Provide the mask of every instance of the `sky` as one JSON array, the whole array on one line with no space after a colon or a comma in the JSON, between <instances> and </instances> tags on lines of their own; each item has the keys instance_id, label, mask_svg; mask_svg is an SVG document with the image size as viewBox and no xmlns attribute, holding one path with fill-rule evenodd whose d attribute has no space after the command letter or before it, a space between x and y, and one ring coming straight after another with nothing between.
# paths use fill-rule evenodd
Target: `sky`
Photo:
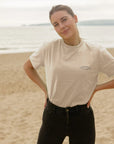
<instances>
[{"instance_id":1,"label":"sky","mask_svg":"<svg viewBox=\"0 0 114 144\"><path fill-rule=\"evenodd\" d=\"M0 0L0 26L19 26L25 24L32 24L45 23L49 23L49 12L51 8L53 5L62 4L70 6L73 10L76 15L77 13L78 19L78 21L86 20L101 19L114 19L114 0Z\"/></svg>"}]
</instances>

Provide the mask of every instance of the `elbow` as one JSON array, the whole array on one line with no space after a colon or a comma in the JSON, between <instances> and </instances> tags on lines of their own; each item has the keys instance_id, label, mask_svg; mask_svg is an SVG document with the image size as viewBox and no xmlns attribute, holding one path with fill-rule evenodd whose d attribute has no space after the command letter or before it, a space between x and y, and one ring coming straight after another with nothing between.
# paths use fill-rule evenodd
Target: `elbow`
<instances>
[{"instance_id":1,"label":"elbow","mask_svg":"<svg viewBox=\"0 0 114 144\"><path fill-rule=\"evenodd\" d=\"M114 89L114 80L112 80L112 85Z\"/></svg>"},{"instance_id":2,"label":"elbow","mask_svg":"<svg viewBox=\"0 0 114 144\"><path fill-rule=\"evenodd\" d=\"M111 80L110 83L110 87L113 88L114 88L114 80Z\"/></svg>"},{"instance_id":3,"label":"elbow","mask_svg":"<svg viewBox=\"0 0 114 144\"><path fill-rule=\"evenodd\" d=\"M28 62L27 60L23 66L24 71L27 73L27 71L32 70L34 69L29 59Z\"/></svg>"},{"instance_id":4,"label":"elbow","mask_svg":"<svg viewBox=\"0 0 114 144\"><path fill-rule=\"evenodd\" d=\"M27 66L26 62L23 66L24 71L26 72L27 70Z\"/></svg>"}]
</instances>

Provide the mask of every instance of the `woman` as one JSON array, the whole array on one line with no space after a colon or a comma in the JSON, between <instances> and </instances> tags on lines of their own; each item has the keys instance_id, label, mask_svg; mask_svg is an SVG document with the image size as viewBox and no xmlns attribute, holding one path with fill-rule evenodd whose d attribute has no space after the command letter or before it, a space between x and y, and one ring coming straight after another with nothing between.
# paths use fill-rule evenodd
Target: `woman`
<instances>
[{"instance_id":1,"label":"woman","mask_svg":"<svg viewBox=\"0 0 114 144\"><path fill-rule=\"evenodd\" d=\"M112 55L105 49L86 42L80 37L76 24L78 21L77 16L73 12L71 8L65 5L57 5L51 8L49 15L51 23L54 27L55 31L59 34L62 39L55 40L46 44L37 51L31 55L29 59L24 65L25 71L30 78L44 91L45 95L45 102L44 107L45 107L42 120L42 125L40 130L37 144L61 144L66 136L69 136L69 144L95 144L95 131L94 116L92 108L90 105L90 103L95 92L100 90L114 88L114 80L105 83L100 85L96 85L97 82L98 72L102 72L110 76L114 75L114 59ZM44 66L46 74L46 80L47 84L44 83L36 71L40 66Z\"/></svg>"}]
</instances>

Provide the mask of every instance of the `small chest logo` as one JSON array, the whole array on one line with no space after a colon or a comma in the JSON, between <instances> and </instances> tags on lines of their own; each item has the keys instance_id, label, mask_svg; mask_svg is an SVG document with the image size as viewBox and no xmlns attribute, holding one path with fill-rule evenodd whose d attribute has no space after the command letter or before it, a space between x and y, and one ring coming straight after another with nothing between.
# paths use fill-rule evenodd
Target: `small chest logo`
<instances>
[{"instance_id":1,"label":"small chest logo","mask_svg":"<svg viewBox=\"0 0 114 144\"><path fill-rule=\"evenodd\" d=\"M87 66L81 66L80 69L87 70L91 69L91 67Z\"/></svg>"}]
</instances>

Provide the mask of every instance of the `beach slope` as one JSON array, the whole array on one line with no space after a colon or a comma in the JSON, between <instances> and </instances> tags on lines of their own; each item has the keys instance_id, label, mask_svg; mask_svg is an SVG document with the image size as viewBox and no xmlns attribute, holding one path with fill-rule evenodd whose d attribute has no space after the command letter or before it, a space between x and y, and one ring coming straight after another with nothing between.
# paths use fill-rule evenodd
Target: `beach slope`
<instances>
[{"instance_id":1,"label":"beach slope","mask_svg":"<svg viewBox=\"0 0 114 144\"><path fill-rule=\"evenodd\" d=\"M1 54L0 57L0 143L3 144L36 144L38 135L42 121L42 117L44 101L44 95L43 91L28 78L23 69L23 65L31 53L19 53L15 54ZM91 104L93 108L95 116L96 130L96 144L113 144L114 142L114 89L109 89L111 90L104 90L100 91L95 94ZM114 79L114 77L110 77L110 78L105 75L100 73L98 79L98 83L101 83ZM45 81L45 73L44 68L41 67L38 71L43 80ZM112 54L114 57L114 49L108 49ZM65 138L64 143L64 144L68 144L68 138Z\"/></svg>"}]
</instances>

